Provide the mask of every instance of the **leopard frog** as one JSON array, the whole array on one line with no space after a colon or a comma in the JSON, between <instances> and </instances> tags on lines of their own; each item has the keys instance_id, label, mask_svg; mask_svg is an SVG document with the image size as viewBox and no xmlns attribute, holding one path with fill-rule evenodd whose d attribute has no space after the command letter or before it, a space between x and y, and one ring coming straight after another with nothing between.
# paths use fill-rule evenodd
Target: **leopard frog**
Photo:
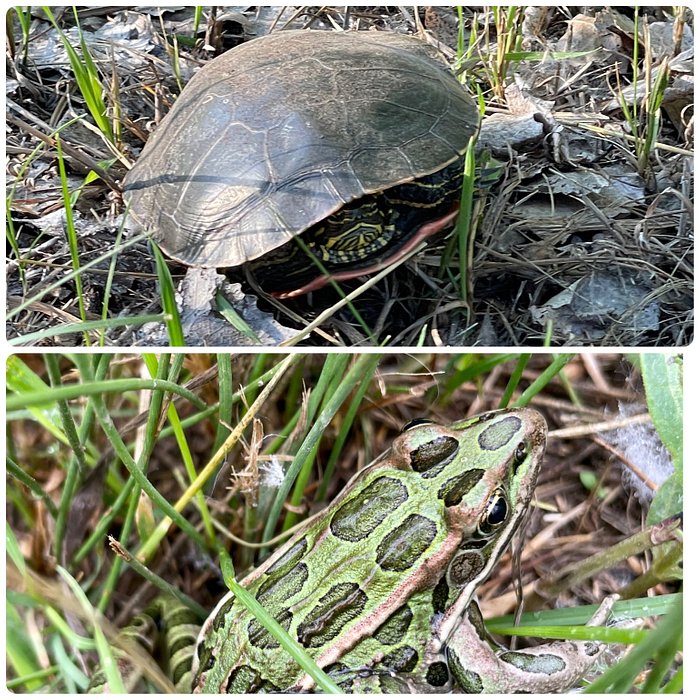
<instances>
[{"instance_id":1,"label":"leopard frog","mask_svg":"<svg viewBox=\"0 0 700 700\"><path fill-rule=\"evenodd\" d=\"M487 641L475 598L475 588L489 576L522 521L533 494L546 443L546 423L540 414L528 408L484 414L446 427L422 420L409 424L395 440L390 450L355 476L337 498L242 583L343 689L349 692L551 692L569 687L587 671L603 647L587 642L548 643L521 652L496 649ZM193 665L192 686L195 692L224 693L312 690L313 683L251 614L230 593L219 603L202 628ZM607 617L609 605L600 609L591 623L600 624Z\"/></svg>"}]
</instances>

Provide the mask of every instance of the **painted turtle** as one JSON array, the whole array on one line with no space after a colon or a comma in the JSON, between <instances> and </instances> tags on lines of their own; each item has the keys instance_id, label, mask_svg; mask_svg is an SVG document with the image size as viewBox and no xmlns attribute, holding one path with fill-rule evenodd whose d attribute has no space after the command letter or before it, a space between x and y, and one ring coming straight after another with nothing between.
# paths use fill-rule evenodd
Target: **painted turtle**
<instances>
[{"instance_id":1,"label":"painted turtle","mask_svg":"<svg viewBox=\"0 0 700 700\"><path fill-rule=\"evenodd\" d=\"M435 49L414 37L383 32L284 31L244 43L206 64L189 83L147 143L135 166L124 179L124 191L132 214L170 257L190 265L224 268L249 263L262 287L280 296L291 296L323 286L328 279L308 255L315 254L333 278L347 279L382 268L454 220L462 182L463 155L480 119L475 104Z\"/></svg>"}]
</instances>

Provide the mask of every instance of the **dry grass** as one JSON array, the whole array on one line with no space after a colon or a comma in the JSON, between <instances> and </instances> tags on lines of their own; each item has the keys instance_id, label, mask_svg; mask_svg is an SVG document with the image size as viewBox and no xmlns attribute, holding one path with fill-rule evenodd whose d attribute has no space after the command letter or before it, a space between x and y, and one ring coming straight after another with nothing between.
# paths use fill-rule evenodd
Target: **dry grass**
<instances>
[{"instance_id":1,"label":"dry grass","mask_svg":"<svg viewBox=\"0 0 700 700\"><path fill-rule=\"evenodd\" d=\"M301 343L371 345L518 345L683 346L693 338L692 93L684 87L694 68L683 52L694 27L690 12L675 17L657 8L643 8L637 28L627 8L597 8L594 18L570 17L565 7L522 10L485 17L482 8L465 8L465 73L470 90L483 96L486 111L480 147L497 159L496 178L482 161L482 182L473 207L474 254L468 267L470 298L461 300L457 256L444 260L442 242L434 244L353 302L365 327L345 307ZM136 332L146 315L161 314L161 302L151 254L145 242L117 245L122 207L119 184L127 164L135 160L154 122L165 113L206 52L186 48L182 39L173 47L171 31L192 33L192 13L165 14L164 23L137 12L116 18L97 7L79 12L83 33L128 26L138 38L125 46L106 38L91 43L115 140L94 128L59 49L45 43L56 36L44 20L35 17L25 45L17 22L11 52L7 139L12 251L8 263L9 337L16 341L49 327L63 333L30 338L34 344L71 345L89 341L117 345L147 342ZM346 15L339 9L263 8L255 15L219 14L200 26L208 44L227 49L245 36L280 28L295 15L290 26L416 31L418 18L444 44L447 57L455 58L456 15L431 10L416 17L397 8L385 14L362 8ZM55 137L59 124L70 192L83 188L74 205L82 291L76 289L65 230ZM281 324L299 331L339 298L332 289L275 308L260 300L261 309L274 313ZM662 67L667 73L659 111L645 112L646 94ZM72 12L64 12L58 21L77 46ZM643 141L659 114L662 118L650 146ZM159 40L171 53L152 48L164 25L170 32ZM563 291L571 296L566 305L555 296ZM180 56L177 73L173 71L173 51ZM176 281L185 270L173 264ZM90 170L100 178L83 181ZM358 285L346 283L346 293Z\"/></svg>"}]
</instances>

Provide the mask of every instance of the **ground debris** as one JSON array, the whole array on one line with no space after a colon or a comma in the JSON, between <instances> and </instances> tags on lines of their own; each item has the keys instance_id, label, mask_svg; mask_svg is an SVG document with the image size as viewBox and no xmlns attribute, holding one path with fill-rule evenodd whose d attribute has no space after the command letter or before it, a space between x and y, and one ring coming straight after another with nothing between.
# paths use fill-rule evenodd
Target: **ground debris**
<instances>
[{"instance_id":1,"label":"ground debris","mask_svg":"<svg viewBox=\"0 0 700 700\"><path fill-rule=\"evenodd\" d=\"M306 344L374 345L379 344L542 345L544 321L553 320L553 346L577 342L611 345L681 346L693 339L693 182L694 18L688 8L642 7L636 21L633 7L521 7L512 19L528 57L516 60L498 44L504 16L499 8L464 8L464 29L473 42L457 69L472 92L481 94L486 108L476 154L480 166L472 218L473 245L462 273L456 243L447 235L352 302L311 333L304 329L340 297L333 289L273 306L262 300L252 305L274 315L277 327L259 329L266 345L282 342L291 326ZM78 28L72 8L52 9L65 35L81 55L81 38L97 67L112 131L110 136L99 130L77 85L64 43L41 9L26 8L30 22L26 47L14 10L7 16L15 30L8 46L6 147L8 198L8 337L21 344L22 337L56 325L58 332L41 343L81 343L90 334L60 334L60 326L99 319L125 319L122 327L109 327L101 338L107 343L157 342L147 328L137 341L130 318L162 312L151 248L144 242L115 249L123 207L119 183L153 129L177 98L183 85L207 59L247 39L288 28L371 30L421 33L451 60L457 59L458 14L450 8L251 7L209 10L196 27L194 7L135 8L77 8ZM88 267L76 289L65 215L64 183L71 195L79 262ZM610 308L571 309L587 284L602 284L611 289ZM240 344L216 325L199 327L193 337ZM89 262L112 249L116 258L114 284L105 286L111 260L93 266ZM663 88L657 111L648 114L648 84ZM246 300L254 293L244 277L229 277ZM66 173L62 183L56 138L60 137ZM346 295L365 280L341 284ZM170 54L175 34L178 38L177 61ZM173 263L171 268L177 281L185 269ZM650 131L654 136L649 151L645 146ZM563 308L574 315L563 321Z\"/></svg>"}]
</instances>

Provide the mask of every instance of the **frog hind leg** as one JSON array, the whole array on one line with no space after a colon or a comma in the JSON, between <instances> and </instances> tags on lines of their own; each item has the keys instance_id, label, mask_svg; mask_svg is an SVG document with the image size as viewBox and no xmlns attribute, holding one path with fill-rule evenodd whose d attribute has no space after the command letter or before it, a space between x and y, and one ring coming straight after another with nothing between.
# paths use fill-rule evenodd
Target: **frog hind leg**
<instances>
[{"instance_id":1,"label":"frog hind leg","mask_svg":"<svg viewBox=\"0 0 700 700\"><path fill-rule=\"evenodd\" d=\"M195 647L201 626L201 621L195 613L185 606L171 598L165 596L161 596L157 599L160 607L161 623L163 631L163 650L164 658L168 660L168 671L178 693L192 693L193 673L192 664Z\"/></svg>"},{"instance_id":2,"label":"frog hind leg","mask_svg":"<svg viewBox=\"0 0 700 700\"><path fill-rule=\"evenodd\" d=\"M200 625L196 615L172 597L161 595L156 598L143 612L133 618L128 625L119 631L119 637L127 647L133 648L134 642L141 646L148 656L153 656L158 642L162 643L162 657L168 659L169 675L177 691L183 693L191 693L192 677L191 660ZM117 666L127 692L141 691L142 670L128 654L117 653ZM105 674L100 668L91 675L87 693L110 693Z\"/></svg>"},{"instance_id":3,"label":"frog hind leg","mask_svg":"<svg viewBox=\"0 0 700 700\"><path fill-rule=\"evenodd\" d=\"M573 640L549 642L520 651L496 650L486 641L477 606L470 606L469 613L470 620L465 620L447 644L446 657L452 677L465 693L511 693L515 692L544 693L566 690L580 680L592 666L607 646L598 642ZM610 596L605 599L589 621L587 626L596 626L605 624L617 596Z\"/></svg>"}]
</instances>

